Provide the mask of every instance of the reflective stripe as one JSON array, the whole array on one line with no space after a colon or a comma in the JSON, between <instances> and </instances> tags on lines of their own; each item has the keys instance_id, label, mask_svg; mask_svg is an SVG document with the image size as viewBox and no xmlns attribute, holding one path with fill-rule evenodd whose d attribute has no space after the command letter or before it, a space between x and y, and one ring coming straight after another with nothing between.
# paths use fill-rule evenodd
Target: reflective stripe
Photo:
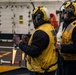
<instances>
[{"instance_id":1,"label":"reflective stripe","mask_svg":"<svg viewBox=\"0 0 76 75\"><path fill-rule=\"evenodd\" d=\"M53 36L56 36L56 34L55 30L52 30L51 32Z\"/></svg>"},{"instance_id":2,"label":"reflective stripe","mask_svg":"<svg viewBox=\"0 0 76 75\"><path fill-rule=\"evenodd\" d=\"M69 31L72 27L71 23L67 28L66 31L69 32Z\"/></svg>"}]
</instances>

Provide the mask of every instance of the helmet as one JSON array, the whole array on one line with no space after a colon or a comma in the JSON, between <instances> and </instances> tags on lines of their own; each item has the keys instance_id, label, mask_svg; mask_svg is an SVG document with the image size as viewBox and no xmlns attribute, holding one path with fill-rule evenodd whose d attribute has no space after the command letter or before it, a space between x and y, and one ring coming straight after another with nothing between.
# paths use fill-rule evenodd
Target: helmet
<instances>
[{"instance_id":1,"label":"helmet","mask_svg":"<svg viewBox=\"0 0 76 75\"><path fill-rule=\"evenodd\" d=\"M73 16L76 16L76 2L67 2L64 6L64 8L62 12L64 13L62 14L67 14L68 19L69 18Z\"/></svg>"},{"instance_id":2,"label":"helmet","mask_svg":"<svg viewBox=\"0 0 76 75\"><path fill-rule=\"evenodd\" d=\"M35 28L42 24L46 22L49 22L50 18L50 13L49 13L47 8L42 6L38 6L40 7L35 7L35 9L33 11L32 17L34 25Z\"/></svg>"},{"instance_id":3,"label":"helmet","mask_svg":"<svg viewBox=\"0 0 76 75\"><path fill-rule=\"evenodd\" d=\"M63 11L65 9L65 5L68 4L69 6L70 2L71 1L67 1L65 2L64 2L60 8L60 11Z\"/></svg>"},{"instance_id":4,"label":"helmet","mask_svg":"<svg viewBox=\"0 0 76 75\"><path fill-rule=\"evenodd\" d=\"M65 1L59 9L60 10L56 10L56 14L59 14L60 21L59 19L60 23L64 21L64 14L65 14L64 10L66 9L65 6L66 5L70 5L70 1Z\"/></svg>"},{"instance_id":5,"label":"helmet","mask_svg":"<svg viewBox=\"0 0 76 75\"><path fill-rule=\"evenodd\" d=\"M74 1L73 3L72 1L73 13L76 17L76 1Z\"/></svg>"},{"instance_id":6,"label":"helmet","mask_svg":"<svg viewBox=\"0 0 76 75\"><path fill-rule=\"evenodd\" d=\"M60 10L56 10L56 14L62 14L62 11L66 8L64 8L66 4L69 4L70 2L71 1L67 1L65 2L64 2L60 8L58 9Z\"/></svg>"}]
</instances>

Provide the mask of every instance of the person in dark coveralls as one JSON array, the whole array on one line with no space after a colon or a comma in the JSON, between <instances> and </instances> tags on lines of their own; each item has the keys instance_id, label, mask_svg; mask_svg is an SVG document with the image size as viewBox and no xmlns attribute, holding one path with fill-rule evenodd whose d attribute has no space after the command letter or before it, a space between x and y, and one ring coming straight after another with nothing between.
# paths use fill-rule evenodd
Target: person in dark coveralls
<instances>
[{"instance_id":1,"label":"person in dark coveralls","mask_svg":"<svg viewBox=\"0 0 76 75\"><path fill-rule=\"evenodd\" d=\"M63 62L63 67L64 75L76 75L76 2L74 1L71 2L67 2L64 7L63 12L62 11L64 18L63 16L64 20L63 27L63 31L61 37L61 43L57 43L56 45L57 51L58 49L61 55L64 59Z\"/></svg>"},{"instance_id":2,"label":"person in dark coveralls","mask_svg":"<svg viewBox=\"0 0 76 75\"><path fill-rule=\"evenodd\" d=\"M30 75L55 75L55 72L58 66L57 63L58 58L56 49L55 45L56 43L56 36L54 27L51 25L49 19L50 21L50 15L47 8L42 6L37 6L39 7L35 7L35 10L34 8L32 16L33 22L35 29L31 36L29 40L28 45L22 41L21 42L19 37L13 37L14 40L13 40L19 47L19 48L27 54L27 67L30 72L31 72Z\"/></svg>"}]
</instances>

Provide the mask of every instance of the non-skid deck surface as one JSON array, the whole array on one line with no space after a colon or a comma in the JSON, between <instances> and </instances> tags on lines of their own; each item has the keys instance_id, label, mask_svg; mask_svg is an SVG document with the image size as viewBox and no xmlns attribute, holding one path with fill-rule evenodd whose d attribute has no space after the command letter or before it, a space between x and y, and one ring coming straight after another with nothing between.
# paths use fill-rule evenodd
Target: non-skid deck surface
<instances>
[{"instance_id":1,"label":"non-skid deck surface","mask_svg":"<svg viewBox=\"0 0 76 75\"><path fill-rule=\"evenodd\" d=\"M12 62L13 53L12 55L13 52L13 49L11 48L0 48L0 73L3 72L10 71L11 70L18 69L23 67L26 68L25 65L26 61L25 63L25 58L23 61L22 57L22 53L24 53L19 49L17 49L16 56L15 57L15 61L13 65ZM13 47L13 43L4 42L0 42L0 46L11 47Z\"/></svg>"}]
</instances>

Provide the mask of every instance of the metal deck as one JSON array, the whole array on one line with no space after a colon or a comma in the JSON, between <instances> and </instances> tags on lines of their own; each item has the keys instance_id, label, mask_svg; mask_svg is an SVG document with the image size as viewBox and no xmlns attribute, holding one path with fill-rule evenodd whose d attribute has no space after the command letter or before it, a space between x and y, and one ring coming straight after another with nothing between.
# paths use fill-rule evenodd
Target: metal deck
<instances>
[{"instance_id":1,"label":"metal deck","mask_svg":"<svg viewBox=\"0 0 76 75\"><path fill-rule=\"evenodd\" d=\"M29 71L28 70L24 68L19 68L21 69L18 69L6 72L2 73L0 73L0 75L29 75Z\"/></svg>"},{"instance_id":2,"label":"metal deck","mask_svg":"<svg viewBox=\"0 0 76 75\"><path fill-rule=\"evenodd\" d=\"M23 60L22 56L23 52L20 50L18 48L16 54L13 65L12 63L13 51L12 47L13 49L13 43L11 42L1 42L0 40L0 72L1 74L0 75L22 75L20 74L24 75L28 75L27 72L27 70L29 74L29 72L26 68L25 63L26 63L25 59L25 55Z\"/></svg>"}]
</instances>

